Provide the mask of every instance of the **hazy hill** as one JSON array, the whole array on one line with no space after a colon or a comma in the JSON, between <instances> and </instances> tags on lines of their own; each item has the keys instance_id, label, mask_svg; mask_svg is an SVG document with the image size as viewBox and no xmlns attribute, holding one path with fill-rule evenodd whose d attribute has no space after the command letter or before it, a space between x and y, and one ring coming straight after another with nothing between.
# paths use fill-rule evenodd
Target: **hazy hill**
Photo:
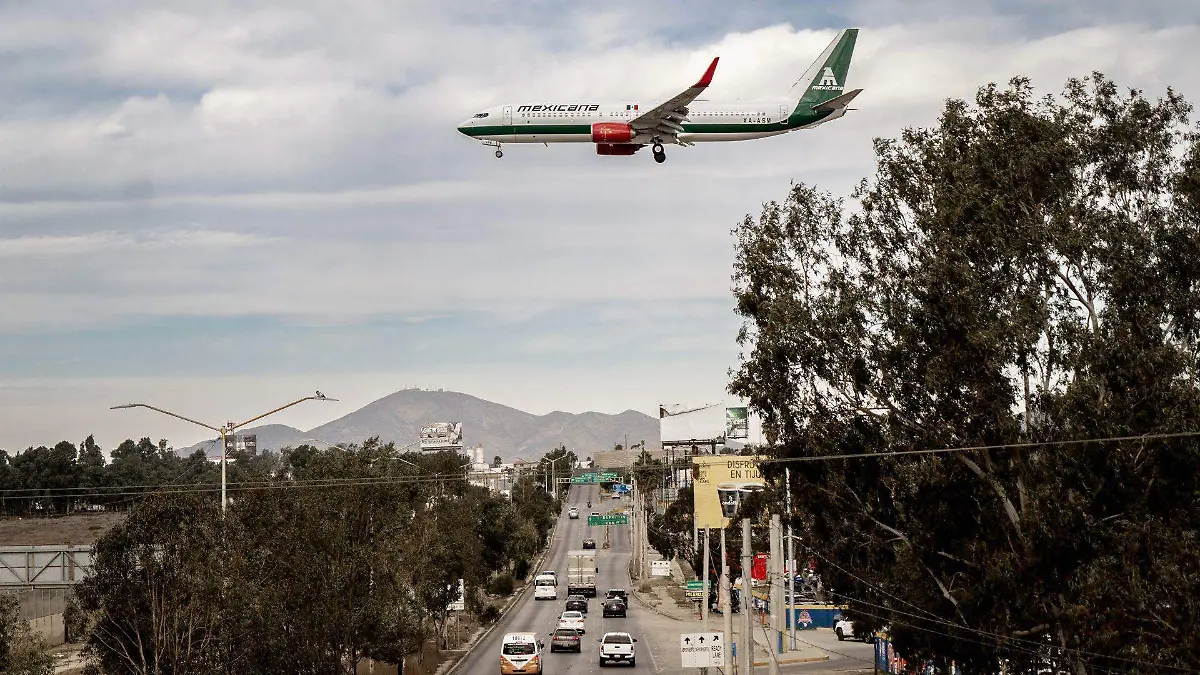
<instances>
[{"instance_id":1,"label":"hazy hill","mask_svg":"<svg viewBox=\"0 0 1200 675\"><path fill-rule=\"evenodd\" d=\"M358 442L375 435L403 446L418 439L421 424L431 422L463 422L464 445L471 448L482 443L487 459L499 455L506 460L519 456L533 459L561 443L583 458L596 451L611 450L616 443L625 443L626 433L631 444L645 439L648 448L657 448L659 441L659 424L657 419L633 410L614 415L592 412L576 414L557 411L540 416L458 392L407 389L381 398L352 413L306 432L283 425L267 425L246 430L242 433L258 433L258 450L273 450L315 439L332 443ZM187 455L206 444L199 444L179 451ZM209 443L205 449L210 452L220 452L215 443Z\"/></svg>"}]
</instances>

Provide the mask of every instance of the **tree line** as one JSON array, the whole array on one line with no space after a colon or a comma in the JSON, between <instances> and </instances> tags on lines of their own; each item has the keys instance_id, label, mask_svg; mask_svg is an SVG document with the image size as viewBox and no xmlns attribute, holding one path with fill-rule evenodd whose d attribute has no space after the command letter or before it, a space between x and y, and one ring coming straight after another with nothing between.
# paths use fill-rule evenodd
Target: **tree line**
<instances>
[{"instance_id":1,"label":"tree line","mask_svg":"<svg viewBox=\"0 0 1200 675\"><path fill-rule=\"evenodd\" d=\"M93 574L77 586L68 615L69 631L87 644L104 673L210 673L243 672L352 673L364 658L395 664L433 638L443 647L450 606L464 580L466 612L487 621L497 614L485 591L495 579L525 576L535 555L544 548L560 507L531 475L517 475L511 499L470 483L460 455L453 452L397 455L394 444L371 439L363 443L326 449L306 446L237 461L238 481L230 480L228 511L222 513L219 494L194 457L176 461L145 443L141 476L130 470L129 486L194 466L199 471L189 487L178 481L135 499L128 516L93 545ZM134 454L115 455L110 467L133 460Z\"/></svg>"},{"instance_id":2,"label":"tree line","mask_svg":"<svg viewBox=\"0 0 1200 675\"><path fill-rule=\"evenodd\" d=\"M911 662L968 672L1159 672L1200 668L1200 439L1184 434L1200 430L1200 145L1188 102L1171 89L1155 101L1097 74L1068 82L1061 96L1039 98L1026 78L981 88L973 101L949 100L935 125L875 141L877 170L844 199L802 183L736 227L735 293L743 355L730 388L762 415L772 457L791 461L794 528L856 624L889 629L897 650ZM781 511L784 464L765 464L770 488L748 508ZM975 448L934 454L898 454L941 448Z\"/></svg>"}]
</instances>

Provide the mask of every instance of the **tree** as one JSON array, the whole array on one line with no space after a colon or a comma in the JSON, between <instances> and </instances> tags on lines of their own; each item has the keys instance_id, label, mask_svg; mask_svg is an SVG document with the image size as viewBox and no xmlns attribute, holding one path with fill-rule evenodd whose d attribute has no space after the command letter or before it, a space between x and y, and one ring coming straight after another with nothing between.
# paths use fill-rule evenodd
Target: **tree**
<instances>
[{"instance_id":1,"label":"tree","mask_svg":"<svg viewBox=\"0 0 1200 675\"><path fill-rule=\"evenodd\" d=\"M104 672L113 674L206 673L223 660L223 648L227 641L223 578L229 564L218 505L212 500L194 496L169 495L150 497L137 504L127 519L107 533L95 545L93 573L76 587L77 605L90 629L86 648L97 657Z\"/></svg>"},{"instance_id":2,"label":"tree","mask_svg":"<svg viewBox=\"0 0 1200 675\"><path fill-rule=\"evenodd\" d=\"M1154 102L1096 75L1067 83L1063 99L1035 99L1027 79L980 89L974 105L950 100L935 128L906 130L899 139L877 141L878 172L852 194L853 207L803 184L739 226L734 281L743 357L730 391L752 401L778 456L869 455L869 459L791 463L796 522L839 600L849 602L856 620L875 626L889 623L900 653L973 672L995 672L1002 658L1011 670L1033 669L1043 659L1078 673L1195 666L1200 660L1200 583L1193 554L1200 538L1200 444L1190 437L1054 446L1039 443L1178 432L1198 428L1200 357L1200 141L1188 124L1190 106L1172 90ZM1014 444L1036 445L931 455L892 455L893 451ZM764 464L766 477L779 482L782 467Z\"/></svg>"},{"instance_id":3,"label":"tree","mask_svg":"<svg viewBox=\"0 0 1200 675\"><path fill-rule=\"evenodd\" d=\"M501 456L497 455L493 457L492 464L492 468L500 468L503 462Z\"/></svg>"},{"instance_id":4,"label":"tree","mask_svg":"<svg viewBox=\"0 0 1200 675\"><path fill-rule=\"evenodd\" d=\"M19 603L16 594L0 593L0 672L10 675L49 675L54 672L54 659L41 636L34 633L26 620L20 618Z\"/></svg>"}]
</instances>

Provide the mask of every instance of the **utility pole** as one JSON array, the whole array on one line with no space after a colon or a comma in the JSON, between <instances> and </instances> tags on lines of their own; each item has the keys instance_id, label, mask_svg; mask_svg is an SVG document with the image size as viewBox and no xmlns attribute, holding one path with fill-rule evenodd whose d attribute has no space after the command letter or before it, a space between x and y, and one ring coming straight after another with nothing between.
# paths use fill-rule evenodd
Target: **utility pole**
<instances>
[{"instance_id":1,"label":"utility pole","mask_svg":"<svg viewBox=\"0 0 1200 675\"><path fill-rule=\"evenodd\" d=\"M729 646L733 643L732 605L731 598L728 560L726 542L726 528L721 529L721 547L722 567L719 592L722 611L724 638L726 646L724 650L724 673L731 675L733 671L733 652Z\"/></svg>"},{"instance_id":2,"label":"utility pole","mask_svg":"<svg viewBox=\"0 0 1200 675\"><path fill-rule=\"evenodd\" d=\"M793 599L789 603L789 611L795 612L792 607L795 597L795 587L794 580L798 572L795 560L794 545L792 529L792 519L790 473L790 467L785 466L787 529L786 533L787 539L788 570L786 584L788 597ZM790 638L788 647L789 651L796 649L796 621L794 615L790 622L789 632Z\"/></svg>"},{"instance_id":3,"label":"utility pole","mask_svg":"<svg viewBox=\"0 0 1200 675\"><path fill-rule=\"evenodd\" d=\"M768 600L770 612L769 625L771 629L769 637L771 643L768 649L776 654L781 651L782 623L785 611L784 606L782 588L780 581L780 572L782 568L781 553L781 532L780 517L777 513L770 517L769 539L770 553L768 569ZM778 659L773 655L769 662L771 675L779 675Z\"/></svg>"},{"instance_id":4,"label":"utility pole","mask_svg":"<svg viewBox=\"0 0 1200 675\"><path fill-rule=\"evenodd\" d=\"M703 626L703 630L707 632L709 628L709 605L708 600L709 596L710 540L710 530L706 527L704 530L704 539L703 546L704 552L703 573L702 577L703 597L701 604L701 613Z\"/></svg>"},{"instance_id":5,"label":"utility pole","mask_svg":"<svg viewBox=\"0 0 1200 675\"><path fill-rule=\"evenodd\" d=\"M753 644L752 607L751 572L752 566L751 523L748 516L744 516L742 520L743 545L742 552L742 601L743 627L741 641L739 675L747 675L752 673L753 663Z\"/></svg>"}]
</instances>

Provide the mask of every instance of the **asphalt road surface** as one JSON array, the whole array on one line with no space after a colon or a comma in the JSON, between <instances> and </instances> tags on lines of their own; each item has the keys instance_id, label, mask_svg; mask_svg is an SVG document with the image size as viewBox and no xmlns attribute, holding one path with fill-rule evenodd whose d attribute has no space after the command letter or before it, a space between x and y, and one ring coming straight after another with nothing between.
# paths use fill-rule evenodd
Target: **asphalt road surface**
<instances>
[{"instance_id":1,"label":"asphalt road surface","mask_svg":"<svg viewBox=\"0 0 1200 675\"><path fill-rule=\"evenodd\" d=\"M510 632L533 631L545 642L544 671L552 675L594 673L600 672L597 640L607 631L626 631L640 638L639 613L649 611L631 602L627 618L603 618L601 601L608 588L630 588L628 569L631 548L628 526L609 526L610 546L604 549L605 527L588 527L586 518L591 511L602 513L625 504L620 500L600 500L598 485L573 485L566 501L567 506L578 506L580 519L568 519L565 509L560 516L551 547L542 569L557 571L560 581L558 601L534 600L531 588L494 630L467 655L457 672L461 674L499 673L500 649L503 635ZM566 551L582 548L582 540L589 537L597 540L597 598L589 598L589 613L586 619L582 653L549 652L550 634L555 628L558 616L565 610L566 588ZM637 645L637 670L652 669L651 657L642 640ZM614 665L603 668L606 673L620 669L629 670L628 666ZM587 509L587 499L592 499L593 507ZM530 572L530 579L540 570Z\"/></svg>"}]
</instances>

